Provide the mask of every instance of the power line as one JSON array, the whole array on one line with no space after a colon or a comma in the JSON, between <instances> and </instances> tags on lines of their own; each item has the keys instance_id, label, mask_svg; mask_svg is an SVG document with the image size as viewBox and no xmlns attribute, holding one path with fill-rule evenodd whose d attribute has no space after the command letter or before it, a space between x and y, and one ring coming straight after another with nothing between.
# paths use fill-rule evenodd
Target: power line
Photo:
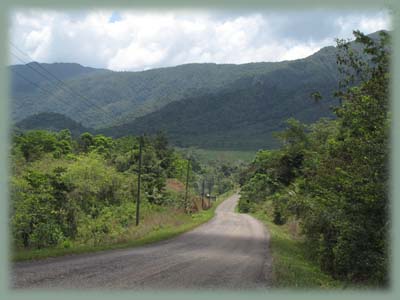
<instances>
[{"instance_id":1,"label":"power line","mask_svg":"<svg viewBox=\"0 0 400 300\"><path fill-rule=\"evenodd\" d=\"M52 79L51 79L46 75L34 68L33 68L31 64L29 64L18 56L15 53L11 52L11 55L15 57L18 60L23 63L29 68L44 78L45 78L50 81L53 82ZM72 96L77 97L82 99L84 104L89 108L95 108L100 109L99 107L91 103L87 103L88 101L84 99L80 96L78 95L74 95L73 92L70 91L66 89L58 83L57 86L61 89L68 93L69 96ZM113 122L115 120L110 116L103 110L101 110L103 114L107 117L109 121ZM40 66L40 64L36 64L39 66ZM59 82L63 83L62 81Z\"/></svg>"},{"instance_id":2,"label":"power line","mask_svg":"<svg viewBox=\"0 0 400 300\"><path fill-rule=\"evenodd\" d=\"M46 89L42 86L41 86L36 82L34 82L15 70L13 70L14 73L29 83L33 85L39 89L39 90L43 91L50 96L54 97L54 98L68 107L69 105L70 107L70 103L63 99L64 98L59 98L55 93ZM85 112L85 116L86 121L92 121L90 115ZM34 68L33 71L37 72L38 73ZM81 114L84 112L80 111ZM14 55L13 53L10 54ZM30 66L28 65L27 65L28 67Z\"/></svg>"},{"instance_id":3,"label":"power line","mask_svg":"<svg viewBox=\"0 0 400 300\"><path fill-rule=\"evenodd\" d=\"M66 105L70 105L68 104L70 103L64 102L65 100L61 98L59 98L54 94L46 89L37 84L15 70L14 71L16 75L32 85L36 87L41 91L44 92L50 96L54 97L57 100L61 102ZM89 116L86 113L84 117L87 121L91 121ZM83 114L85 113L81 112L79 113Z\"/></svg>"},{"instance_id":4,"label":"power line","mask_svg":"<svg viewBox=\"0 0 400 300\"><path fill-rule=\"evenodd\" d=\"M51 78L33 67L32 64L29 64L13 52L10 53L18 60L23 63L32 70L48 80L52 82L56 81L59 87L63 90L71 95L71 94L76 97L81 98L86 105L90 108L95 108L103 113L103 115L107 117L109 122L113 123L115 118L106 111L101 107L94 103L87 97L73 90L64 82L37 62L35 65L39 67L43 71L51 76ZM11 46L21 53L25 56L32 60L30 56L20 49L11 42L10 41Z\"/></svg>"},{"instance_id":5,"label":"power line","mask_svg":"<svg viewBox=\"0 0 400 300\"><path fill-rule=\"evenodd\" d=\"M52 96L57 100L68 106L70 104L66 102L61 98L58 98L56 95L49 91L45 89L36 83L32 81L26 77L15 70L14 71L14 72L16 75L32 85L36 87L43 92L47 93L50 96ZM85 115L85 117L87 121L91 121L89 116L87 115ZM81 114L84 112L80 112Z\"/></svg>"}]
</instances>

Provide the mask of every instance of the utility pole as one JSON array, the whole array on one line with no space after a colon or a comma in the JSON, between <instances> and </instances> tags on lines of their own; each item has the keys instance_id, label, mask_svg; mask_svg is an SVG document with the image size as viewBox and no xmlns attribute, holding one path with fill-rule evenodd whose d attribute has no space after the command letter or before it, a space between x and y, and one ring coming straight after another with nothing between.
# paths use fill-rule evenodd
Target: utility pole
<instances>
[{"instance_id":1,"label":"utility pole","mask_svg":"<svg viewBox=\"0 0 400 300\"><path fill-rule=\"evenodd\" d=\"M139 157L138 176L137 194L136 205L136 226L140 225L139 224L139 222L140 214L139 216L140 202L140 194L141 180L141 176L142 158L142 152L143 140L143 136L140 136L139 139Z\"/></svg>"},{"instance_id":2,"label":"utility pole","mask_svg":"<svg viewBox=\"0 0 400 300\"><path fill-rule=\"evenodd\" d=\"M185 199L184 203L185 207L185 211L187 214L188 206L188 193L189 179L190 163L190 157L187 161L187 166L186 183Z\"/></svg>"},{"instance_id":3,"label":"utility pole","mask_svg":"<svg viewBox=\"0 0 400 300\"><path fill-rule=\"evenodd\" d=\"M204 209L204 201L205 185L205 181L203 177L202 183L202 187L201 200L202 209Z\"/></svg>"},{"instance_id":4,"label":"utility pole","mask_svg":"<svg viewBox=\"0 0 400 300\"><path fill-rule=\"evenodd\" d=\"M209 180L209 201L211 206L212 192L212 191L214 183L214 179L212 176Z\"/></svg>"}]
</instances>

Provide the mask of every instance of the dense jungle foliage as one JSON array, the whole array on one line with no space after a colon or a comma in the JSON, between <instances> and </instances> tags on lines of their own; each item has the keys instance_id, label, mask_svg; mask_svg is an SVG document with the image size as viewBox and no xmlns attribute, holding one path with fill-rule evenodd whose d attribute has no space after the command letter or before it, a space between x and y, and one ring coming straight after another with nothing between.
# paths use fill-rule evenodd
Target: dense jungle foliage
<instances>
[{"instance_id":1,"label":"dense jungle foliage","mask_svg":"<svg viewBox=\"0 0 400 300\"><path fill-rule=\"evenodd\" d=\"M74 139L68 129L57 132L39 130L14 132L11 154L12 174L10 185L12 206L10 215L13 241L16 249L37 249L53 247L67 248L82 245L99 245L135 239L135 222L139 151L139 138L130 136L118 139L85 133ZM201 192L202 179L207 179L205 189L213 195L221 194L233 188L235 168L224 164L212 166L203 166L192 156L189 165L189 198L185 203L185 186L188 164L187 153L178 152L171 147L163 134L144 136L142 158L141 219L157 219L157 226L163 226L164 219L173 216L178 218L186 212L191 213L202 210L198 205L198 199Z\"/></svg>"},{"instance_id":2,"label":"dense jungle foliage","mask_svg":"<svg viewBox=\"0 0 400 300\"><path fill-rule=\"evenodd\" d=\"M389 178L389 170L388 166L390 117L389 108L389 38L387 33L382 32L380 41L375 41L355 30L356 42L363 46L364 52L368 57L367 61L360 59L361 53L350 47L346 41L338 41L338 51L337 61L342 77L337 94L340 103L333 110L337 118L333 120L322 119L314 124L306 125L294 119L288 120L286 130L278 134L283 144L280 149L259 151L248 169L241 174L241 198L238 208L243 212L258 212L262 209L277 225L295 221L300 224L310 256L318 260L323 270L337 278L359 284L366 284L372 286L383 286L388 283L389 247L388 241L390 225L388 192ZM316 101L323 101L320 97L316 97Z\"/></svg>"}]
</instances>

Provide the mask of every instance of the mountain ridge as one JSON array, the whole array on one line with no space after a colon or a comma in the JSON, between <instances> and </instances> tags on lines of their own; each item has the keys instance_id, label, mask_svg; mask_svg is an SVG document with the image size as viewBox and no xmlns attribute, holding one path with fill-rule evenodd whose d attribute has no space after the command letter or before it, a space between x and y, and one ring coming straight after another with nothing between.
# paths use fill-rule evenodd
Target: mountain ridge
<instances>
[{"instance_id":1,"label":"mountain ridge","mask_svg":"<svg viewBox=\"0 0 400 300\"><path fill-rule=\"evenodd\" d=\"M77 99L70 97L54 86L46 85L46 88L52 89L60 97L66 97L71 105L67 107L54 107L56 101L45 97L38 99L33 93L15 101L14 111L26 109L15 119L18 123L30 115L45 111L59 113L80 123L86 128L95 128L94 132L103 133L115 136L130 134L154 133L163 129L174 143L181 146L204 146L208 148L235 148L239 149L267 147L273 147L276 143L272 136L272 132L282 129L285 118L294 117L304 122L312 122L321 117L332 117L330 106L338 104L332 95L337 86L339 76L336 63L336 47L328 46L305 58L290 61L237 64L195 63L135 72L94 71L64 80L67 84L92 99L115 120L112 124L105 122L101 113L93 107L85 108ZM319 91L325 98L318 104L312 103L310 94Z\"/></svg>"}]
</instances>

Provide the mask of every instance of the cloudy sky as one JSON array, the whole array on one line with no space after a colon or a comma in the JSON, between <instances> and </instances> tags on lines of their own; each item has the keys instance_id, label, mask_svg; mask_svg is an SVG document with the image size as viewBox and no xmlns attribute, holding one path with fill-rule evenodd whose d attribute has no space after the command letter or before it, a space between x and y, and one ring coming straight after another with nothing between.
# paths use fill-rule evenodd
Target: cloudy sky
<instances>
[{"instance_id":1,"label":"cloudy sky","mask_svg":"<svg viewBox=\"0 0 400 300\"><path fill-rule=\"evenodd\" d=\"M19 10L10 14L10 60L12 64L18 64L22 61L57 62L75 62L86 66L106 68L114 70L131 70L136 71L196 62L233 63L237 64L250 62L291 60L308 56L322 47L335 44L334 38L351 38L353 29L358 29L365 33L370 33L383 29L390 29L390 15L384 11L326 11L321 10L294 12L287 11L267 12L269 11L246 12L202 11L198 10L186 11L182 10L168 11L63 11Z\"/></svg>"}]
</instances>

